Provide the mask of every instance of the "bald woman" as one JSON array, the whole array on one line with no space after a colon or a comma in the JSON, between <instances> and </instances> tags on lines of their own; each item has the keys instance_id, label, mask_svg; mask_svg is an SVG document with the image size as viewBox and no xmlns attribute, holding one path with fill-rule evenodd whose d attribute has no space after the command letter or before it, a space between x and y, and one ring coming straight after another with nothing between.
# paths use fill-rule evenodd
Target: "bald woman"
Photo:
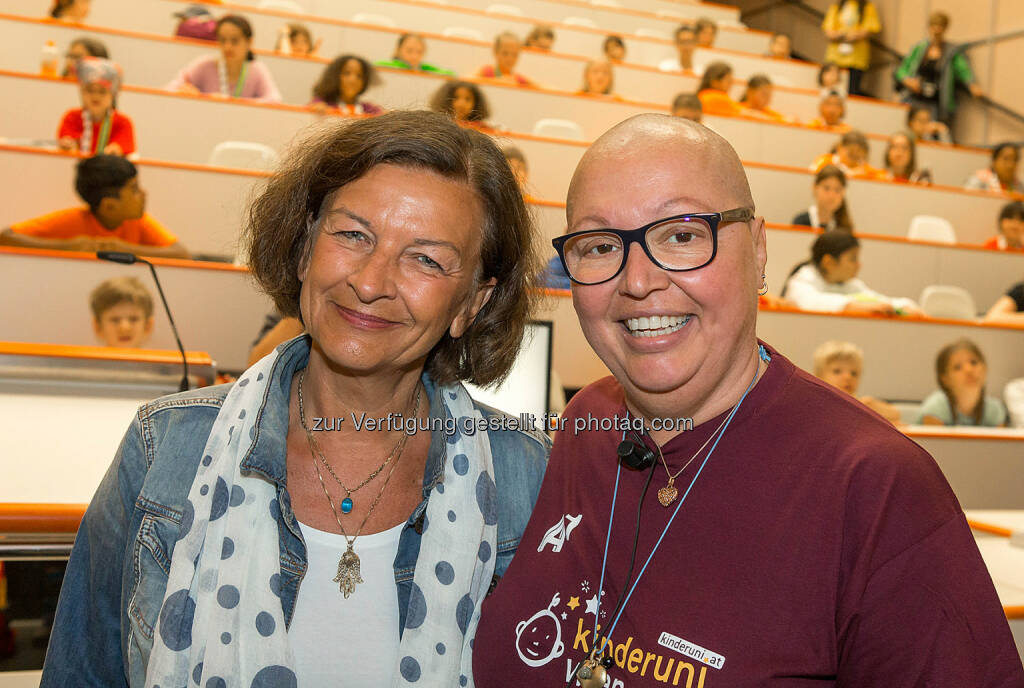
<instances>
[{"instance_id":1,"label":"bald woman","mask_svg":"<svg viewBox=\"0 0 1024 688\"><path fill-rule=\"evenodd\" d=\"M574 305L588 341L613 374L578 392L566 410L535 510L507 574L484 604L474 652L475 685L487 688L507 685L718 688L744 686L1022 686L1024 673L994 588L954 494L929 455L864 406L800 370L756 336L757 295L765 286L765 221L757 215L742 165L727 141L697 123L659 115L641 115L610 129L584 155L570 185L567 208L569 233L553 242L571 279Z\"/></svg>"}]
</instances>

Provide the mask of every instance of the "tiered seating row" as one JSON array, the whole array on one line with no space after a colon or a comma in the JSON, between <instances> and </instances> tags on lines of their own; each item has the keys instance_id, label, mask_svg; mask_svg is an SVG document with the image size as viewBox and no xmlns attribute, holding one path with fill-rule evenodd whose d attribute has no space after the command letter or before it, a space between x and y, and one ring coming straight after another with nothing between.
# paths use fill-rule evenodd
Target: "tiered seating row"
<instances>
[{"instance_id":1,"label":"tiered seating row","mask_svg":"<svg viewBox=\"0 0 1024 688\"><path fill-rule=\"evenodd\" d=\"M138 4L149 13L134 23L94 24L86 29L108 44L112 54L125 68L128 82L157 87L167 84L181 66L212 48L209 44L169 39L169 30L158 28L167 22L149 2ZM626 97L664 109L677 92L697 90L697 77L663 73L652 67L624 65L616 69L616 90ZM38 44L56 38L59 44L66 44L84 30L11 14L0 15L0 19L22 22L9 33L17 39L2 66L20 71L33 72L38 68ZM349 22L324 27L327 43L336 42L336 51L327 46L322 53L328 57L341 52L353 52L374 60L389 57L399 30L367 27ZM538 79L544 85L573 94L581 87L584 58L578 55L524 51L520 67L525 74L544 75ZM280 56L263 49L262 54L283 92L286 102L305 104L326 59L297 59ZM429 59L469 75L491 59L489 43L447 38L430 39ZM904 126L905 106L871 99L853 98L848 103L849 119L865 130L885 135ZM817 116L818 92L813 89L777 87L774 106L806 122ZM268 49L286 15L264 10L250 14L258 46L263 36ZM746 68L731 58L739 76L767 71L773 74L790 63L757 58ZM574 99L548 115L575 118L583 103ZM178 51L167 49L166 44L192 46ZM733 95L740 97L744 85L738 82ZM805 74L802 82L813 83L814 74ZM501 122L505 113L495 107L497 121ZM146 71L131 69L136 65L147 65ZM587 99L593 108L601 100ZM123 31L124 26L131 26L136 32ZM379 98L376 91L369 98Z\"/></svg>"}]
</instances>

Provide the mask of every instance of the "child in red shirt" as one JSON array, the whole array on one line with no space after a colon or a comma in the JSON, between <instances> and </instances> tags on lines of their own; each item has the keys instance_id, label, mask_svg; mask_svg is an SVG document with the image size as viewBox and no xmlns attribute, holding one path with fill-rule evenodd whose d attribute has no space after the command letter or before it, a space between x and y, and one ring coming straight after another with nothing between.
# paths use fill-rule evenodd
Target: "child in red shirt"
<instances>
[{"instance_id":1,"label":"child in red shirt","mask_svg":"<svg viewBox=\"0 0 1024 688\"><path fill-rule=\"evenodd\" d=\"M136 151L132 121L116 110L116 97L121 81L121 68L112 61L100 58L85 57L78 64L78 79L81 91L82 107L70 110L64 114L58 130L58 145L62 150L81 152L91 154L102 153L128 156Z\"/></svg>"}]
</instances>

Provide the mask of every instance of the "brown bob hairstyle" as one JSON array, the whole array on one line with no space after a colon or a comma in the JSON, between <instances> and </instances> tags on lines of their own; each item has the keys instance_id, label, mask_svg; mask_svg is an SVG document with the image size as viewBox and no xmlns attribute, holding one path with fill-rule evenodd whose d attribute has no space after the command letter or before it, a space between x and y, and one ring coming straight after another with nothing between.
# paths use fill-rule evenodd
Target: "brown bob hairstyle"
<instances>
[{"instance_id":1,"label":"brown bob hairstyle","mask_svg":"<svg viewBox=\"0 0 1024 688\"><path fill-rule=\"evenodd\" d=\"M297 277L302 264L308 260L321 225L320 216L338 189L360 178L377 165L390 164L432 171L445 177L467 183L478 196L484 211L481 263L475 272L478 281L497 280L491 296L461 338L454 339L447 331L427 356L425 369L439 385L461 380L480 385L498 384L508 373L519 351L525 326L538 297L534 289L540 269L533 224L514 176L500 148L485 135L459 127L444 115L423 111L396 111L378 117L339 122L297 145L251 205L243 232L249 267L254 277L284 316L300 317L299 300L302 284Z\"/></svg>"}]
</instances>

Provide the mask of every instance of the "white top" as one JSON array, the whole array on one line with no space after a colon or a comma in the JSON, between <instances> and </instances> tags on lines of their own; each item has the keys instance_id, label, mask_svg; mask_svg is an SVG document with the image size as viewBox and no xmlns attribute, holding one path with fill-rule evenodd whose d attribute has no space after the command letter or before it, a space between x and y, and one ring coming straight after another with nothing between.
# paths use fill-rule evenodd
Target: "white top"
<instances>
[{"instance_id":1,"label":"white top","mask_svg":"<svg viewBox=\"0 0 1024 688\"><path fill-rule=\"evenodd\" d=\"M870 289L862 280L855 278L842 283L827 283L815 265L808 264L802 267L788 280L785 297L796 303L797 307L807 310L830 312L840 312L852 301L868 302L888 302L896 308L917 307L913 300L905 298L891 298Z\"/></svg>"},{"instance_id":2,"label":"white top","mask_svg":"<svg viewBox=\"0 0 1024 688\"><path fill-rule=\"evenodd\" d=\"M342 685L346 688L375 688L392 685L399 648L399 615L394 564L404 523L379 533L358 536L353 549L360 559L360 572L363 580L348 599L344 598L333 579L337 572L338 561L348 547L342 535L321 531L299 523L307 551L308 569L299 587L294 614L288 633L294 657L299 688L316 688Z\"/></svg>"}]
</instances>

